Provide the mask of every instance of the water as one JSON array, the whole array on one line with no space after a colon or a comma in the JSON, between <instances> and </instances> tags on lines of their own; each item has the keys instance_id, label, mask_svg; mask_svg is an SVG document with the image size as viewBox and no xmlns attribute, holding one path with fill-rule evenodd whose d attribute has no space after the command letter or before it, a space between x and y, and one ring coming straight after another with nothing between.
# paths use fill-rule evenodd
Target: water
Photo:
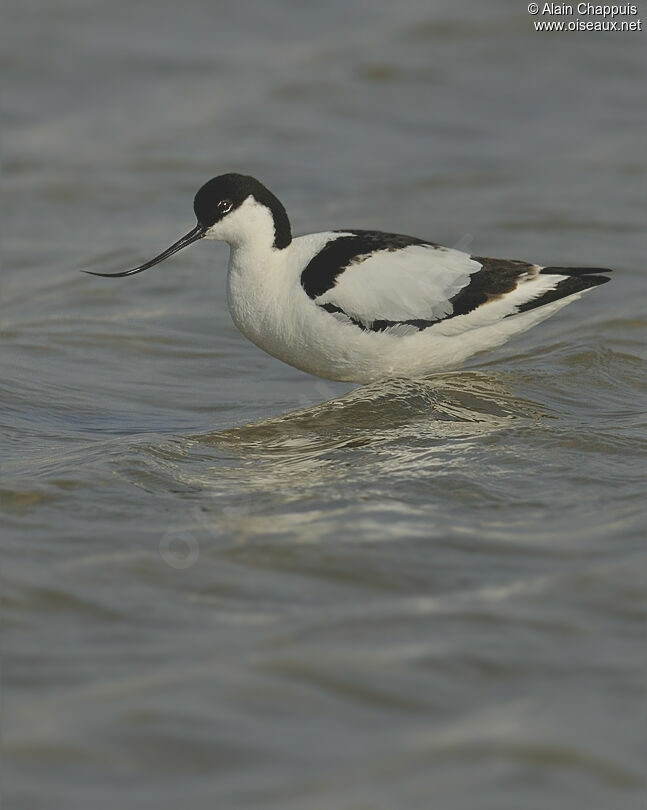
<instances>
[{"instance_id":1,"label":"water","mask_svg":"<svg viewBox=\"0 0 647 810\"><path fill-rule=\"evenodd\" d=\"M519 3L450 3L254 3L26 0L6 8L4 182L2 308L2 720L4 795L7 808L293 808L642 809L645 799L645 617L644 398L646 54L644 34L538 34ZM113 281L83 276L78 269L120 270L155 254L192 227L191 195L206 178L233 169L260 176L287 206L296 233L333 227L373 227L412 233L488 255L617 268L614 279L530 333L454 373L359 388L315 380L266 356L236 333L225 307L226 247L202 243L141 277Z\"/></svg>"}]
</instances>

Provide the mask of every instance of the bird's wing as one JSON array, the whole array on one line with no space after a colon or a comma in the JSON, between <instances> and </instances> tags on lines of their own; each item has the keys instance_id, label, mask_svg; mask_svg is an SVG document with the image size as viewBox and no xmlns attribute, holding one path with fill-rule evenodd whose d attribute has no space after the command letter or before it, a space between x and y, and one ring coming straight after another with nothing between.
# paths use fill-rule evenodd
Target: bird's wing
<instances>
[{"instance_id":1,"label":"bird's wing","mask_svg":"<svg viewBox=\"0 0 647 810\"><path fill-rule=\"evenodd\" d=\"M344 231L327 243L301 273L301 285L314 302L339 320L367 331L407 334L429 328L448 334L457 334L465 330L494 323L504 318L582 291L609 279L595 274L608 271L595 268L547 268L521 261L486 259L407 236L378 232Z\"/></svg>"}]
</instances>

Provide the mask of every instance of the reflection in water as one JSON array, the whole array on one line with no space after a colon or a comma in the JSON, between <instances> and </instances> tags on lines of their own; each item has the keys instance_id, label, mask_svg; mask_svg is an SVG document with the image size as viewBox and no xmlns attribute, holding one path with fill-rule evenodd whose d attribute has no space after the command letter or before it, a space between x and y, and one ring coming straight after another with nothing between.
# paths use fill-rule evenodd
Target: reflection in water
<instances>
[{"instance_id":1,"label":"reflection in water","mask_svg":"<svg viewBox=\"0 0 647 810\"><path fill-rule=\"evenodd\" d=\"M254 454L264 455L286 451L290 453L329 450L339 447L358 447L410 437L445 438L482 434L499 428L516 418L537 418L541 415L537 406L511 394L502 375L493 373L455 372L420 380L397 379L360 387L343 396L312 407L236 428L197 437L199 442L207 445L237 450L241 455Z\"/></svg>"},{"instance_id":2,"label":"reflection in water","mask_svg":"<svg viewBox=\"0 0 647 810\"><path fill-rule=\"evenodd\" d=\"M439 375L425 380L393 380L358 388L340 397L314 406L223 431L192 436L164 448L151 448L147 475L166 472L169 486L183 485L200 500L187 516L186 531L206 530L219 537L235 534L238 542L243 538L298 535L311 540L339 532L352 512L354 530L385 538L402 533L403 520L415 526L418 499L428 505L462 476L461 488L468 499L470 478L477 489L484 489L473 473L483 462L483 442L486 436L534 422L546 416L537 405L513 394L504 375L496 373L463 372ZM428 533L428 523L422 522L420 530ZM265 516L271 510L271 523Z\"/></svg>"}]
</instances>

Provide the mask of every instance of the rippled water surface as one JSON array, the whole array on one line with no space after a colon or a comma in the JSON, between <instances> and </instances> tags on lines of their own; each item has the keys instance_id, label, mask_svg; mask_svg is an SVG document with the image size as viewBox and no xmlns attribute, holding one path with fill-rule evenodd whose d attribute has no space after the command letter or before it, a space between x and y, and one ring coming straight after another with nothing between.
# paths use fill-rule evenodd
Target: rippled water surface
<instances>
[{"instance_id":1,"label":"rippled water surface","mask_svg":"<svg viewBox=\"0 0 647 810\"><path fill-rule=\"evenodd\" d=\"M548 807L621 810L645 807L645 642L644 350L647 97L645 34L538 34L524 6L513 2L308 3L26 0L5 10L4 179L2 306L1 644L3 771L6 808L156 808L543 810ZM232 169L258 175L284 200L296 233L333 227L373 227L412 233L487 255L616 268L615 279L514 342L451 374L358 387L316 380L263 354L236 332L227 313L224 289L227 247L203 243L133 280L96 279L77 271L123 269L160 251L192 226L191 195L209 177Z\"/></svg>"}]
</instances>

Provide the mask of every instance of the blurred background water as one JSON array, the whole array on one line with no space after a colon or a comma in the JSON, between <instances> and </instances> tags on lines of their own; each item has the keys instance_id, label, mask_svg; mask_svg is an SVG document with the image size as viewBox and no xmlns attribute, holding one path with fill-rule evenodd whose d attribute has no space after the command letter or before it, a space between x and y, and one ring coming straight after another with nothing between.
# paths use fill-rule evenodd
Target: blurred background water
<instances>
[{"instance_id":1,"label":"blurred background water","mask_svg":"<svg viewBox=\"0 0 647 810\"><path fill-rule=\"evenodd\" d=\"M643 808L645 800L645 648L644 357L647 94L645 33L536 33L525 5L511 2L339 2L21 0L4 8L2 359L1 605L3 786L7 808L289 808L309 810ZM228 170L255 174L285 202L296 233L339 227L370 227L410 233L486 255L616 268L614 279L523 337L456 373L358 388L316 380L263 354L234 330L225 303L226 245L200 244L147 274L124 280L91 279L79 269L120 270L155 254L193 226L192 195L206 179Z\"/></svg>"}]
</instances>

